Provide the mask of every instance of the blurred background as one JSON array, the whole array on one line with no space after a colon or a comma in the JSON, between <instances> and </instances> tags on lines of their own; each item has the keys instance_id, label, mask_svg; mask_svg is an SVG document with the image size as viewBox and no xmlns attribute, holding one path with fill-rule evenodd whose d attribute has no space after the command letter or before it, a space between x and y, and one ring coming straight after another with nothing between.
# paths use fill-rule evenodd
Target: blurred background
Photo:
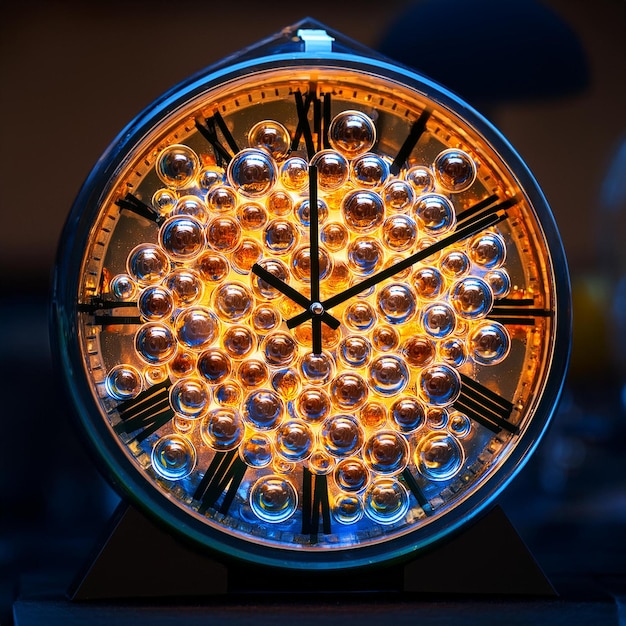
<instances>
[{"instance_id":1,"label":"blurred background","mask_svg":"<svg viewBox=\"0 0 626 626\"><path fill-rule=\"evenodd\" d=\"M292 1L214 3L196 0L174 3L163 0L23 1L4 5L0 25L0 229L0 425L0 624L9 611L15 585L22 574L60 565L79 567L118 501L97 473L71 428L68 408L54 382L47 327L47 296L57 243L73 199L96 160L124 125L165 90L200 69L308 15L434 78L469 101L492 121L521 153L543 188L555 214L570 263L573 287L575 326L571 369L561 406L547 438L527 468L502 497L501 504L549 576L575 574L599 581L626 576L626 18L621 0L422 0L361 0L357 3L320 0L306 7Z\"/></svg>"}]
</instances>

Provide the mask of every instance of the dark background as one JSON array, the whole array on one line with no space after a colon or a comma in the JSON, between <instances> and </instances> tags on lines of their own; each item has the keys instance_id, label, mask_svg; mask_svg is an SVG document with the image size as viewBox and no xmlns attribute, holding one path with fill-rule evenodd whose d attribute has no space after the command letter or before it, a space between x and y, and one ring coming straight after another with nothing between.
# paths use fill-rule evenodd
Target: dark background
<instances>
[{"instance_id":1,"label":"dark background","mask_svg":"<svg viewBox=\"0 0 626 626\"><path fill-rule=\"evenodd\" d=\"M21 575L81 562L118 500L99 477L69 424L69 410L54 381L47 331L47 300L49 279L62 226L81 184L103 150L123 126L162 92L196 71L308 15L435 78L470 101L493 122L520 152L546 193L560 227L572 275L575 323L572 362L562 404L548 436L527 468L500 499L503 507L550 576L573 575L600 581L626 577L626 111L626 23L624 3L618 0L559 0L532 1L437 0L423 1L365 0L355 3L320 0L313 5L292 2L132 1L24 1L3 6L0 24L0 393L0 624L8 614L14 587Z\"/></svg>"}]
</instances>

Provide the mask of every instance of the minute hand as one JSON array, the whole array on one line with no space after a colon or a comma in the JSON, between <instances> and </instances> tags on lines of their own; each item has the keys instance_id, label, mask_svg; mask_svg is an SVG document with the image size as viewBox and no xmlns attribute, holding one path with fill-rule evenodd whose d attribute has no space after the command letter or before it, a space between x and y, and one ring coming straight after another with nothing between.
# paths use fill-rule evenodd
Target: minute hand
<instances>
[{"instance_id":1,"label":"minute hand","mask_svg":"<svg viewBox=\"0 0 626 626\"><path fill-rule=\"evenodd\" d=\"M366 290L404 270L453 244L463 240L505 219L507 215L504 210L493 210L444 238L373 275L356 284L344 291L322 302L323 308L327 310L348 300ZM292 329L312 317L312 313L307 310L287 320L287 326Z\"/></svg>"}]
</instances>

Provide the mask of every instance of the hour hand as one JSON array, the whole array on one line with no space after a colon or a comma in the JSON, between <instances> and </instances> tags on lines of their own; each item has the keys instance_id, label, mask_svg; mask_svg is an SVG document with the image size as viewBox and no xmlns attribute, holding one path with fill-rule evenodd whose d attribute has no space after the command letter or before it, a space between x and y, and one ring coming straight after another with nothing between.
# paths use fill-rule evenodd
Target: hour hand
<instances>
[{"instance_id":1,"label":"hour hand","mask_svg":"<svg viewBox=\"0 0 626 626\"><path fill-rule=\"evenodd\" d=\"M274 275L257 263L251 267L253 273L283 294L302 307L311 314L310 317L317 316L330 327L335 330L339 327L340 322L324 310L318 302L314 303L301 293Z\"/></svg>"}]
</instances>

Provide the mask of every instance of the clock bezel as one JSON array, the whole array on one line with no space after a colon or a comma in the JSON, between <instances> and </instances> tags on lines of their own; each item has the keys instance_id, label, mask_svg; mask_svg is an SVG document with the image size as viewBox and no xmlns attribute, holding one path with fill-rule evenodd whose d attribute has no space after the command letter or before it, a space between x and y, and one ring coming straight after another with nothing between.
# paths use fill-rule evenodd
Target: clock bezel
<instances>
[{"instance_id":1,"label":"clock bezel","mask_svg":"<svg viewBox=\"0 0 626 626\"><path fill-rule=\"evenodd\" d=\"M569 356L571 320L569 280L564 250L546 200L530 171L506 139L483 117L449 91L414 71L384 60L340 52L314 53L302 51L277 54L235 62L231 65L210 68L176 86L135 118L116 138L101 158L80 191L67 221L59 250L53 289L52 316L52 338L60 369L65 373L64 384L76 410L81 430L103 471L124 497L174 533L225 556L270 566L294 569L346 569L396 561L434 544L458 530L486 510L526 464L551 421L562 389ZM156 125L166 117L173 116L190 101L232 80L280 67L302 68L319 65L382 76L411 88L467 121L500 156L509 169L508 173L519 185L537 216L550 252L555 303L553 359L547 368L542 396L535 409L532 421L498 471L455 507L453 512L432 521L417 533L411 532L371 545L324 551L282 548L245 541L206 524L188 514L177 504L167 499L132 463L111 434L109 427L102 419L90 419L91 414L100 417L100 411L86 378L75 305L80 288L80 272L71 271L77 259L81 259L103 199L116 175L136 146L142 143Z\"/></svg>"}]
</instances>

